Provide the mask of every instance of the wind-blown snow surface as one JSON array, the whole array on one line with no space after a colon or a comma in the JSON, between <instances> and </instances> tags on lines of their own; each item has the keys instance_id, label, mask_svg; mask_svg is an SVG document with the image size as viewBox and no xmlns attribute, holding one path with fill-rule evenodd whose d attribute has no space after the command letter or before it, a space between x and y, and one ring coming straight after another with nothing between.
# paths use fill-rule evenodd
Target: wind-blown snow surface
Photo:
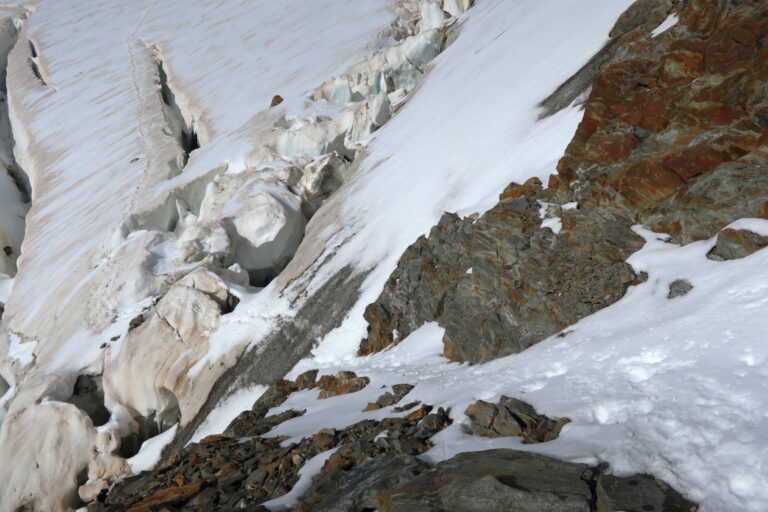
<instances>
[{"instance_id":1,"label":"wind-blown snow surface","mask_svg":"<svg viewBox=\"0 0 768 512\"><path fill-rule=\"evenodd\" d=\"M539 122L537 104L578 69L602 46L612 25L631 0L482 0L461 19L457 40L435 60L422 85L394 118L370 139L362 166L307 225L307 237L282 277L259 293L247 295L210 338L211 351L189 372L193 382L249 343L257 345L272 331L280 314L289 317L302 302L291 303L286 283L310 294L346 265L370 272L345 323L326 337L311 358L295 368L351 369L373 378L370 386L358 394L316 402L306 393L308 414L279 427L290 436L354 419L381 383L418 382L411 395L434 405L453 406L453 417L459 419L467 402L504 393L529 400L543 412L574 419L559 440L536 449L570 459L606 458L617 471L651 470L704 504L704 510L763 510L768 506L765 379L760 338L768 289L753 281L768 256L759 253L740 261L716 263L703 258L712 241L679 248L653 239L631 262L649 271L650 281L635 288L620 303L579 323L565 339L550 339L524 353L472 368L448 363L440 357L440 328L430 324L390 351L366 358L353 357L365 330L362 309L376 298L403 250L436 222L443 211L472 212L488 208L508 182L551 174L583 114L573 107ZM39 2L26 22L23 36L35 41L45 85L30 71L27 45L16 45L9 62L9 87L17 159L31 175L34 199L17 276L5 319L7 326L24 335L23 348L38 340L29 368L0 364L15 396L1 398L13 411L44 398L36 417L45 433L48 410L63 414L74 407L61 402L79 370L100 368L100 343L121 332L138 307L126 304L117 315L118 323L96 333L113 319L89 318L88 298L98 267L111 252L113 234L130 215L159 205L164 192L224 167L233 172L247 167L265 124L262 113L275 93L283 96L289 113L303 113L309 92L383 44L378 34L391 20L387 0L300 0L211 3L180 9L171 2L50 2ZM165 134L149 44L157 46L181 104L199 123L201 146L175 178L167 163L178 155L173 140ZM441 435L430 456L435 460L491 443L464 434L459 423ZM0 481L13 485L48 481L34 474L31 455L0 467ZM72 460L49 460L49 474L76 472L89 456L73 452ZM689 295L668 301L666 285L675 278L688 278L696 287ZM39 440L36 454L54 446L53 433ZM83 450L108 443L100 438L76 445ZM0 439L14 440L6 419Z\"/></svg>"}]
</instances>

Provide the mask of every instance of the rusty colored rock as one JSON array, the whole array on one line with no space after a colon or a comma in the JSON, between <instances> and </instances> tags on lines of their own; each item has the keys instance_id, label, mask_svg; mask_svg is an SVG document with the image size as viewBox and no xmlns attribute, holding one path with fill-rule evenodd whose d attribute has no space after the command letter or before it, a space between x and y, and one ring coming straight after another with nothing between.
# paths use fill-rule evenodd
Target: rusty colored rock
<instances>
[{"instance_id":1,"label":"rusty colored rock","mask_svg":"<svg viewBox=\"0 0 768 512\"><path fill-rule=\"evenodd\" d=\"M160 490L147 497L129 508L127 512L148 512L152 510L156 510L160 505L172 504L182 502L190 498L199 492L202 487L202 481L199 480L180 487L171 487Z\"/></svg>"},{"instance_id":2,"label":"rusty colored rock","mask_svg":"<svg viewBox=\"0 0 768 512\"><path fill-rule=\"evenodd\" d=\"M522 401L510 397L502 396L498 404L494 404L480 400L467 407L465 413L470 419L471 428L474 434L487 437L495 437L516 436L523 437L525 443L538 443L550 441L557 438L564 425L571 421L567 418L550 418L537 412L532 406Z\"/></svg>"},{"instance_id":3,"label":"rusty colored rock","mask_svg":"<svg viewBox=\"0 0 768 512\"><path fill-rule=\"evenodd\" d=\"M637 223L671 235L673 244L708 239L737 218L768 217L766 194L768 187L768 45L762 44L768 31L768 2L638 0L622 15L611 32L611 39L595 58L542 103L543 117L572 104L577 94L589 89L582 119L546 190L535 180L505 188L497 205L478 218L469 220L447 213L429 233L406 250L378 299L364 310L369 329L359 348L359 355L370 354L397 343L426 322L436 321L445 329L443 354L451 360L477 363L521 351L621 298L629 287L642 281L624 261L643 244L630 228ZM556 234L541 227L540 209L543 201L556 211L565 203L578 202L578 210L564 210L559 214L562 230ZM655 38L649 33L673 13L680 22ZM725 259L754 250L736 248L734 254L710 255Z\"/></svg>"},{"instance_id":4,"label":"rusty colored rock","mask_svg":"<svg viewBox=\"0 0 768 512\"><path fill-rule=\"evenodd\" d=\"M279 95L274 95L270 103L270 108L271 108L280 104L284 101L283 97Z\"/></svg>"},{"instance_id":5,"label":"rusty colored rock","mask_svg":"<svg viewBox=\"0 0 768 512\"><path fill-rule=\"evenodd\" d=\"M305 372L300 375L296 378L296 385L298 390L313 389L316 385L316 381L318 373L318 369L313 369Z\"/></svg>"},{"instance_id":6,"label":"rusty colored rock","mask_svg":"<svg viewBox=\"0 0 768 512\"><path fill-rule=\"evenodd\" d=\"M720 261L736 259L740 259L768 246L768 237L762 236L747 230L739 230L730 228L726 228L719 232L715 246L708 255L708 258Z\"/></svg>"},{"instance_id":7,"label":"rusty colored rock","mask_svg":"<svg viewBox=\"0 0 768 512\"><path fill-rule=\"evenodd\" d=\"M367 377L359 377L353 372L349 372L343 371L334 376L330 375L325 375L320 378L317 383L317 387L321 390L318 398L323 399L355 392L362 390L370 381Z\"/></svg>"}]
</instances>

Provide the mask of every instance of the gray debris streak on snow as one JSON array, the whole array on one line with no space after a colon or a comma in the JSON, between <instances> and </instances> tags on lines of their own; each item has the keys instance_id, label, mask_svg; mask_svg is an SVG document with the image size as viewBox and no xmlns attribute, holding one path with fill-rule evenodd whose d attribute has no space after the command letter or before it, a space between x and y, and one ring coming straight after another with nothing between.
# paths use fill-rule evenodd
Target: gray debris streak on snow
<instances>
[{"instance_id":1,"label":"gray debris streak on snow","mask_svg":"<svg viewBox=\"0 0 768 512\"><path fill-rule=\"evenodd\" d=\"M284 324L265 340L241 356L236 364L227 371L212 388L207 400L194 419L178 432L173 442L167 446L163 453L163 458L185 445L217 404L237 390L259 384L269 384L281 378L301 359L307 357L318 339L322 339L329 332L340 325L359 297L361 285L367 276L367 272L355 274L350 267L345 267L328 280L320 289L307 299L294 318Z\"/></svg>"}]
</instances>

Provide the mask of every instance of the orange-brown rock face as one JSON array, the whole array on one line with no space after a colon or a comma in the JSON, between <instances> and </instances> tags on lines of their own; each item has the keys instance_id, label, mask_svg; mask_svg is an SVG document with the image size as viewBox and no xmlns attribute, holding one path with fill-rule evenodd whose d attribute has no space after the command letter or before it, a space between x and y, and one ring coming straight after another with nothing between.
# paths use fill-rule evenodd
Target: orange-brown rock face
<instances>
[{"instance_id":1,"label":"orange-brown rock face","mask_svg":"<svg viewBox=\"0 0 768 512\"><path fill-rule=\"evenodd\" d=\"M760 215L766 198L768 147L768 45L768 2L695 1L673 4L670 11L680 17L677 24L657 37L649 37L642 26L624 35L624 42L594 80L583 120L558 167L560 190L574 193L582 206L611 204L632 211L638 219L685 242L707 237L736 217Z\"/></svg>"}]
</instances>

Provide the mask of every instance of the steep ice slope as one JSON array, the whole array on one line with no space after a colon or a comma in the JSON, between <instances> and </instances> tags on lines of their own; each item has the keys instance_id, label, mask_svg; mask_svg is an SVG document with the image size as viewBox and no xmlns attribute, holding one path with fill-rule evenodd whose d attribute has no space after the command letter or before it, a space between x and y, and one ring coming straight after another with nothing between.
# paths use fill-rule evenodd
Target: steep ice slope
<instances>
[{"instance_id":1,"label":"steep ice slope","mask_svg":"<svg viewBox=\"0 0 768 512\"><path fill-rule=\"evenodd\" d=\"M9 411L0 433L0 459L19 461L12 467L4 464L2 509L36 494L39 508L53 511L73 502L75 476L89 464L94 478L125 470L124 462L111 456L134 413L112 403L114 421L96 433L88 416L67 402L79 372L101 374L105 343L118 338L142 306L135 303L162 292L169 278L154 275L163 249L142 247L143 223L155 221L151 213L165 206L163 192L174 190L176 183L162 184L184 170L183 182L228 169L243 170L260 130L270 130L276 116L250 121L254 115L268 108L273 94L292 97L301 112L304 98L329 75L338 72L384 42L378 36L393 18L384 0L371 0L347 5L324 1L210 3L183 10L168 2L39 2L16 16L23 31L8 60L8 83L16 158L28 174L33 196L15 288L7 304L0 336L2 391L11 386L1 403ZM177 136L177 127L195 131L201 148L196 151ZM205 390L195 396L204 401Z\"/></svg>"},{"instance_id":2,"label":"steep ice slope","mask_svg":"<svg viewBox=\"0 0 768 512\"><path fill-rule=\"evenodd\" d=\"M17 286L5 320L11 328L30 339L44 338L46 344L60 346L79 329L86 312L79 308L84 300L69 301L87 286L90 267L99 264L100 250L130 213L150 207L161 182L178 173L175 161L179 150L174 139L164 132L163 110L158 92L156 64L148 46L158 45L176 89L177 102L198 123L202 147L185 167L186 176L197 176L229 162L240 162L252 147L251 133L235 133L249 118L267 107L273 94L299 96L319 84L328 75L363 54L390 18L383 0L330 8L328 2L286 2L270 7L268 2L241 2L222 5L207 4L194 9L179 9L167 2L64 4L60 2L41 3L29 17L23 38L33 41L43 80L36 78L30 65L30 45L18 44L9 64L11 99L18 153L32 179L35 200ZM88 353L71 365L86 365L98 353L85 343ZM90 318L91 327L102 329L109 318ZM332 31L340 23L345 23L349 30ZM50 314L65 304L67 313ZM49 291L40 301L40 289Z\"/></svg>"}]
</instances>

